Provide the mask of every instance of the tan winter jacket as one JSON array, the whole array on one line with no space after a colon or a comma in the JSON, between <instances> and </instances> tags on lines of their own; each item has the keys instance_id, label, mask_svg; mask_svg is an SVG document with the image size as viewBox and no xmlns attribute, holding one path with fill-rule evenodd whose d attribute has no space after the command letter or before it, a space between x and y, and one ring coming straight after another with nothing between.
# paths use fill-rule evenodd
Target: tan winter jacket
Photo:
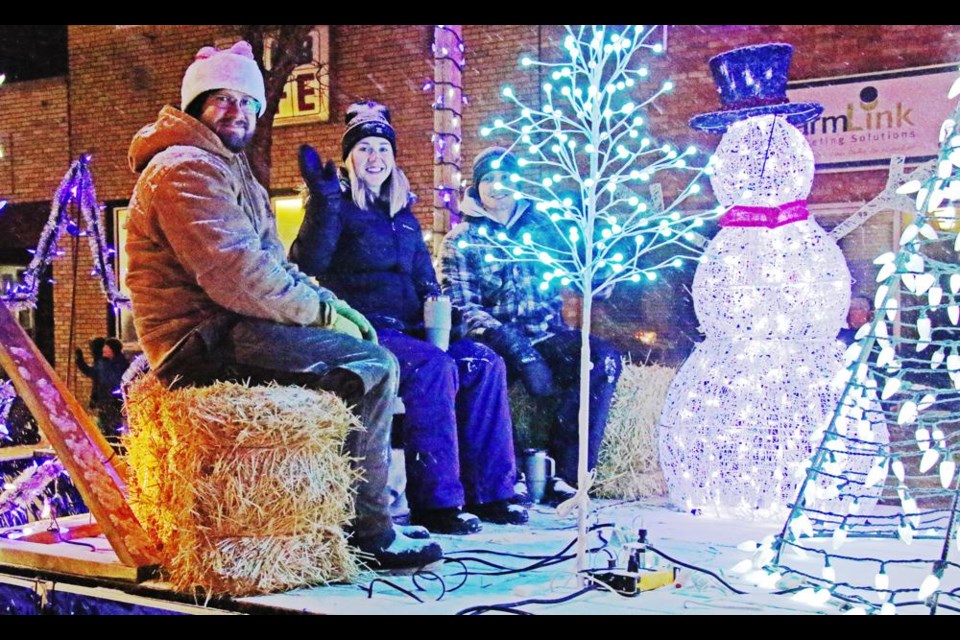
<instances>
[{"instance_id":1,"label":"tan winter jacket","mask_svg":"<svg viewBox=\"0 0 960 640\"><path fill-rule=\"evenodd\" d=\"M230 152L211 129L187 114L168 106L162 109L156 122L138 131L129 148L129 163L134 172L141 172L132 196L127 227L126 251L128 258L127 285L131 291L134 319L139 339L151 365L156 368L169 349L201 322L215 315L232 312L286 324L308 325L317 320L320 300L336 298L288 262L276 232L276 220L266 191L254 178L245 155Z\"/></svg>"}]
</instances>

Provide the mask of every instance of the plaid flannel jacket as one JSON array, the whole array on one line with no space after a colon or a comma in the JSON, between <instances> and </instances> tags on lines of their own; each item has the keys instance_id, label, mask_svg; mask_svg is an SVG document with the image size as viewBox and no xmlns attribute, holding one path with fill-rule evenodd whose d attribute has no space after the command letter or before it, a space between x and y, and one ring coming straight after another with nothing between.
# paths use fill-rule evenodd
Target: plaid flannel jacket
<instances>
[{"instance_id":1,"label":"plaid flannel jacket","mask_svg":"<svg viewBox=\"0 0 960 640\"><path fill-rule=\"evenodd\" d=\"M560 309L561 301L555 291L541 291L539 281L535 263L512 260L504 250L491 247L487 238L480 234L480 228L485 226L490 236L502 232L514 239L521 238L524 232L537 233L532 204L529 200L521 200L512 218L504 225L488 217L475 196L471 196L472 188L464 197L461 210L466 218L451 230L443 242L441 264L441 284L444 294L450 296L453 307L461 312L467 337L477 337L486 329L499 327L503 323L516 323L534 341L549 337L553 331L562 328ZM484 257L489 253L496 258L490 262Z\"/></svg>"}]
</instances>

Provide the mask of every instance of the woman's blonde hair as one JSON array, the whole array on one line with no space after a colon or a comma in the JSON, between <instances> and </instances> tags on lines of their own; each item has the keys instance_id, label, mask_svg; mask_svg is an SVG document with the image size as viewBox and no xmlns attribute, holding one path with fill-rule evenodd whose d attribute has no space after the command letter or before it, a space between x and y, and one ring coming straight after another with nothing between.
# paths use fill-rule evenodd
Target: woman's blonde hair
<instances>
[{"instance_id":1,"label":"woman's blonde hair","mask_svg":"<svg viewBox=\"0 0 960 640\"><path fill-rule=\"evenodd\" d=\"M381 187L381 194L379 198L388 202L390 216L395 215L408 204L410 184L404 173L400 170L394 160L394 165L390 174ZM357 207L365 210L370 209L378 196L369 189L366 184L359 178L355 169L351 152L346 159L345 164L350 183L352 198Z\"/></svg>"}]
</instances>

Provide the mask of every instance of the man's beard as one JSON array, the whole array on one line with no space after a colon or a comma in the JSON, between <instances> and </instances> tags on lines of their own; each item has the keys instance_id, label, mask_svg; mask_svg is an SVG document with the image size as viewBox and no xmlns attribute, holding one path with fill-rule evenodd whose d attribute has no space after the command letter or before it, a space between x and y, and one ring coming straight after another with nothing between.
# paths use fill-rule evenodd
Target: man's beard
<instances>
[{"instance_id":1,"label":"man's beard","mask_svg":"<svg viewBox=\"0 0 960 640\"><path fill-rule=\"evenodd\" d=\"M218 125L214 132L228 149L236 153L243 151L248 145L255 133L248 128L244 127L243 131L239 132L232 129L228 130L222 129L219 125L222 123L217 123Z\"/></svg>"}]
</instances>

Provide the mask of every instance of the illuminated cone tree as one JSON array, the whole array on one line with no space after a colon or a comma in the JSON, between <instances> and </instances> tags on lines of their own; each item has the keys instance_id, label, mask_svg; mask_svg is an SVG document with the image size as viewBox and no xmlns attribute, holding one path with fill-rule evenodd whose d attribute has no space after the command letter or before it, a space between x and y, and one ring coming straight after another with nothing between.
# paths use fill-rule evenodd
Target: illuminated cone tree
<instances>
[{"instance_id":1,"label":"illuminated cone tree","mask_svg":"<svg viewBox=\"0 0 960 640\"><path fill-rule=\"evenodd\" d=\"M959 610L960 566L957 562L958 481L956 459L960 449L960 242L957 213L960 197L960 109L941 127L941 146L936 173L924 181L912 180L898 191L916 195L917 216L902 232L899 250L876 258L879 265L875 320L863 326L846 354L847 366L834 381L843 393L813 458L795 503L780 534L759 546L752 561L741 564L761 582L775 583L782 577L799 576L805 586L794 597L818 606L836 598L862 612L894 613L898 608L916 606ZM896 489L896 506L870 514L861 506L885 484ZM891 443L864 438L880 424L890 425ZM960 94L960 81L956 82L950 96ZM850 464L858 457L870 464Z\"/></svg>"}]
</instances>

